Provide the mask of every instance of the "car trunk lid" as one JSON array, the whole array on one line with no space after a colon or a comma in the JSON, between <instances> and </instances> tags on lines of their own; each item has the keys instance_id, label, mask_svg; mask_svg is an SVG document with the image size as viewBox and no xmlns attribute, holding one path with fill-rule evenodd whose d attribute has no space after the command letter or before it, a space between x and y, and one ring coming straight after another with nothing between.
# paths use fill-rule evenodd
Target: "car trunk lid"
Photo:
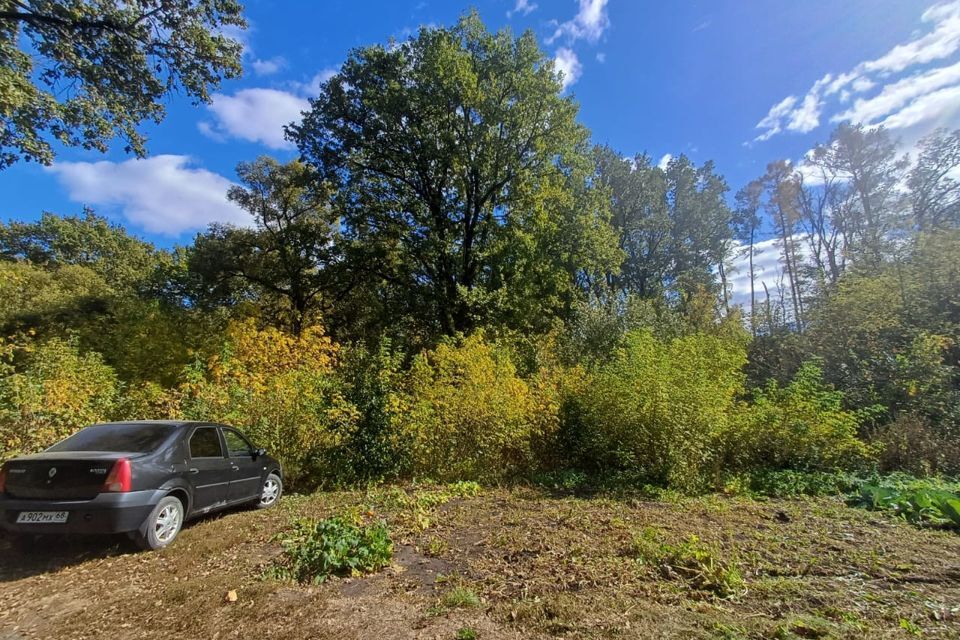
<instances>
[{"instance_id":1,"label":"car trunk lid","mask_svg":"<svg viewBox=\"0 0 960 640\"><path fill-rule=\"evenodd\" d=\"M103 491L104 484L115 462L120 459L136 457L143 454L115 452L52 452L17 458L7 462L6 493L13 498L44 500L79 500L92 499Z\"/></svg>"}]
</instances>

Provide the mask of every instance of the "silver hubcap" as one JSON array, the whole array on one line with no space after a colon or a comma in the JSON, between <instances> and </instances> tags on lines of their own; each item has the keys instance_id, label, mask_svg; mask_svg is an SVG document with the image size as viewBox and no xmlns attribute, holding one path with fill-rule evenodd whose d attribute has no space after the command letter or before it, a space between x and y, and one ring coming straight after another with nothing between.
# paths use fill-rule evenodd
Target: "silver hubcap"
<instances>
[{"instance_id":1,"label":"silver hubcap","mask_svg":"<svg viewBox=\"0 0 960 640\"><path fill-rule=\"evenodd\" d=\"M268 478L264 485L260 501L261 505L269 505L276 501L279 495L280 489L279 483L274 478Z\"/></svg>"},{"instance_id":2,"label":"silver hubcap","mask_svg":"<svg viewBox=\"0 0 960 640\"><path fill-rule=\"evenodd\" d=\"M181 510L174 505L167 505L160 511L155 522L155 536L161 542L166 543L173 539L179 530L182 518Z\"/></svg>"}]
</instances>

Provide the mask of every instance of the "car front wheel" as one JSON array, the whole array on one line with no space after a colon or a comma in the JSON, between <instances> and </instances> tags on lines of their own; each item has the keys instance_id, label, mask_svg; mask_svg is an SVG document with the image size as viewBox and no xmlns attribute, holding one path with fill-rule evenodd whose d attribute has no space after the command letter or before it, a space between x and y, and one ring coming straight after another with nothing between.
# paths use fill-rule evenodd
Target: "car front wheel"
<instances>
[{"instance_id":1,"label":"car front wheel","mask_svg":"<svg viewBox=\"0 0 960 640\"><path fill-rule=\"evenodd\" d=\"M171 544L180 531L184 518L184 510L183 503L175 497L169 496L160 500L143 525L135 534L134 539L141 548L147 550L159 550Z\"/></svg>"},{"instance_id":2,"label":"car front wheel","mask_svg":"<svg viewBox=\"0 0 960 640\"><path fill-rule=\"evenodd\" d=\"M273 506L279 501L283 488L281 477L276 473L270 473L264 482L262 488L260 498L257 504L257 509L265 509Z\"/></svg>"}]
</instances>

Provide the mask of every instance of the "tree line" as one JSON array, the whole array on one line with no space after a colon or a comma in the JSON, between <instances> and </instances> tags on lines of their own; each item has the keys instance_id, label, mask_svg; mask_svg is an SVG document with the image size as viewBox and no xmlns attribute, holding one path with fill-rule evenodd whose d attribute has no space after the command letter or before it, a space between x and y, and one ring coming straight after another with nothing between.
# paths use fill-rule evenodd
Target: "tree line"
<instances>
[{"instance_id":1,"label":"tree line","mask_svg":"<svg viewBox=\"0 0 960 640\"><path fill-rule=\"evenodd\" d=\"M613 471L694 490L717 482L724 473L764 468L902 468L918 473L957 471L960 418L960 307L960 131L936 131L909 158L885 129L843 124L799 162L777 161L734 195L713 162L698 164L681 155L660 168L650 159L592 145L556 70L531 33L489 32L475 13L450 26L424 28L403 42L356 48L287 133L300 155L288 163L264 156L237 166L238 184L227 195L252 217L249 227L214 224L185 246L161 250L89 211L78 217L45 214L37 221L0 225L3 352L0 416L8 452L35 448L89 420L118 415L212 417L245 425L308 475L339 468L338 478L416 474L436 477L477 476L490 469L523 473L568 467ZM754 272L757 244L773 239L784 275L774 283ZM734 304L730 270L742 261L748 270L749 305Z\"/></svg>"}]
</instances>

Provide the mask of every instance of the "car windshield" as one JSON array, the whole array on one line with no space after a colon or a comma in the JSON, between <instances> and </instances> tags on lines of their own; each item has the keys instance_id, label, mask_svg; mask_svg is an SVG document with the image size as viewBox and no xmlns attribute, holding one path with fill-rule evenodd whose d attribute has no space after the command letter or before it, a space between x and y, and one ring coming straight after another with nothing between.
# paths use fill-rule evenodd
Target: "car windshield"
<instances>
[{"instance_id":1,"label":"car windshield","mask_svg":"<svg viewBox=\"0 0 960 640\"><path fill-rule=\"evenodd\" d=\"M173 426L154 423L144 424L108 424L91 426L83 429L70 437L51 447L46 451L55 452L82 451L133 452L145 453L152 452L165 441L172 431Z\"/></svg>"}]
</instances>

